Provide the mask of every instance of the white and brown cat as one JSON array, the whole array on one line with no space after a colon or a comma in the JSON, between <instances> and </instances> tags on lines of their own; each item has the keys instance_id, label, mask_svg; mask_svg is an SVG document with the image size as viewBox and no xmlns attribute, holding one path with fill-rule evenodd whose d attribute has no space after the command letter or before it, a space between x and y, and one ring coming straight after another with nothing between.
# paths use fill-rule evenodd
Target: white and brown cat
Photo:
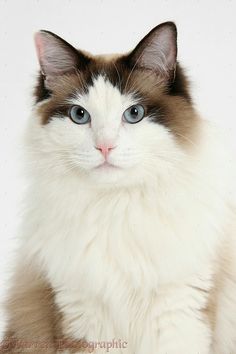
<instances>
[{"instance_id":1,"label":"white and brown cat","mask_svg":"<svg viewBox=\"0 0 236 354\"><path fill-rule=\"evenodd\" d=\"M21 244L7 307L8 317L6 336L9 346L7 353L55 353L59 351L58 343L63 343L63 352L141 354L236 354L236 266L235 173L231 155L220 133L207 122L198 117L191 100L187 79L177 61L176 27L171 21L155 27L130 53L124 55L94 56L75 48L51 32L41 31L34 36L41 69L35 93L35 103L26 134L26 147L30 162L28 169L31 182L26 200L25 218L20 232Z\"/></svg>"}]
</instances>

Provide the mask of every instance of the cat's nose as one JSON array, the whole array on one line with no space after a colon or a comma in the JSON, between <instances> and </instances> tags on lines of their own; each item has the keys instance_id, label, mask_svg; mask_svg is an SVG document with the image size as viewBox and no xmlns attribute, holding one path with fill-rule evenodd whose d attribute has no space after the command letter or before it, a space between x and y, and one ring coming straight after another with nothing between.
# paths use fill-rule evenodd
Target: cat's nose
<instances>
[{"instance_id":1,"label":"cat's nose","mask_svg":"<svg viewBox=\"0 0 236 354\"><path fill-rule=\"evenodd\" d=\"M100 144L95 147L98 150L100 150L104 157L107 158L107 157L111 150L115 148L116 147L112 145Z\"/></svg>"}]
</instances>

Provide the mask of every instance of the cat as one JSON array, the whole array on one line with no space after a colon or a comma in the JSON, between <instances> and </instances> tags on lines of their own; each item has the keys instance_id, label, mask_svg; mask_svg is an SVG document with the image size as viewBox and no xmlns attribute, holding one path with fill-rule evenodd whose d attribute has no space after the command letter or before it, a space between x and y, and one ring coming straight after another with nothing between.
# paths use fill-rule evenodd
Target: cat
<instances>
[{"instance_id":1,"label":"cat","mask_svg":"<svg viewBox=\"0 0 236 354\"><path fill-rule=\"evenodd\" d=\"M177 60L177 31L174 22L165 22L152 29L130 53L118 55L93 55L77 49L53 33L42 30L35 35L35 43L41 69L34 94L35 102L25 137L26 151L29 163L26 168L31 182L28 188L24 221L20 231L21 243L6 306L8 318L4 344L6 353L80 353L163 354L236 354L236 298L235 169L232 152L225 142L224 134L198 115L191 97L188 80Z\"/></svg>"}]
</instances>

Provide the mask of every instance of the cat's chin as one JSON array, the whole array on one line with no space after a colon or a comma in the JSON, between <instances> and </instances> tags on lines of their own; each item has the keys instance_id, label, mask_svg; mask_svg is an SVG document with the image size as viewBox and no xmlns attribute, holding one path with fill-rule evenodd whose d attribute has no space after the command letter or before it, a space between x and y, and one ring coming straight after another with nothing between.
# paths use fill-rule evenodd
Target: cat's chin
<instances>
[{"instance_id":1,"label":"cat's chin","mask_svg":"<svg viewBox=\"0 0 236 354\"><path fill-rule=\"evenodd\" d=\"M86 175L86 179L88 183L91 183L94 187L94 183L98 188L103 187L101 188L107 187L108 188L115 185L121 187L128 186L132 185L136 183L136 177L135 179L134 169L132 172L134 173L131 173L130 169L121 167L105 162L89 171L87 171Z\"/></svg>"},{"instance_id":2,"label":"cat's chin","mask_svg":"<svg viewBox=\"0 0 236 354\"><path fill-rule=\"evenodd\" d=\"M89 174L89 179L94 183L95 181L97 186L101 185L102 186L109 186L114 184L123 184L122 180L124 180L127 173L128 172L124 169L120 167L107 163L103 163L92 170Z\"/></svg>"}]
</instances>

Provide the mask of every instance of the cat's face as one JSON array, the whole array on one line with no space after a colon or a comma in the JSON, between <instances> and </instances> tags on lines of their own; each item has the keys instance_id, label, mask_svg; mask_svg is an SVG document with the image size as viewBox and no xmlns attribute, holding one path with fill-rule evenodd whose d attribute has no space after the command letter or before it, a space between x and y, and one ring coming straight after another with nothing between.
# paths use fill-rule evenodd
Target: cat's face
<instances>
[{"instance_id":1,"label":"cat's face","mask_svg":"<svg viewBox=\"0 0 236 354\"><path fill-rule=\"evenodd\" d=\"M176 29L173 23L166 23L157 27L148 34L130 54L110 57L89 55L76 50L57 36L45 31L36 34L36 45L42 72L36 91L37 105L36 103L37 122L35 122L32 142L38 153L39 166L63 175L72 173L94 184L102 185L142 183L145 179L160 175L170 174L173 168L181 157L183 141L187 141L195 123L195 119L186 86L186 82L179 67L176 67Z\"/></svg>"}]
</instances>

